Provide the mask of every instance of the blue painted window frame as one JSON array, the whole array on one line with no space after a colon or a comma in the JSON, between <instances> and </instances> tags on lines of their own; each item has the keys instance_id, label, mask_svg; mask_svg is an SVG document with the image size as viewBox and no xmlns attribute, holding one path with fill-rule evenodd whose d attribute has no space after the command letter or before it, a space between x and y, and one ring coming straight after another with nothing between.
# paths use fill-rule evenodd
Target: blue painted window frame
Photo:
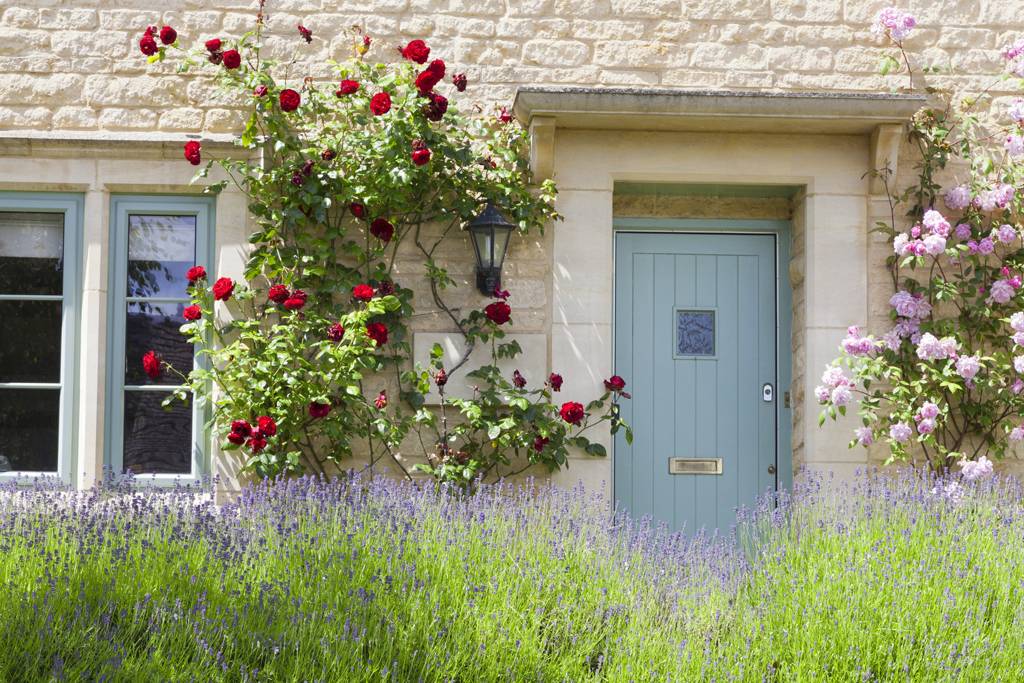
<instances>
[{"instance_id":1,"label":"blue painted window frame","mask_svg":"<svg viewBox=\"0 0 1024 683\"><path fill-rule=\"evenodd\" d=\"M215 198L202 196L113 195L111 199L110 220L109 321L108 329L106 438L105 463L116 475L124 472L123 463L126 349L126 316L129 215L155 215L196 216L196 265L203 265L213 278L212 258L214 249ZM160 486L199 482L210 473L210 433L208 423L209 409L202 399L192 397L192 462L189 474L133 474L135 482ZM170 393L175 385L159 385L127 389L131 391L155 391Z\"/></svg>"},{"instance_id":2,"label":"blue painted window frame","mask_svg":"<svg viewBox=\"0 0 1024 683\"><path fill-rule=\"evenodd\" d=\"M59 388L61 392L60 400L57 468L56 472L0 472L0 481L14 480L20 483L26 483L39 477L57 477L71 485L78 462L75 445L77 417L77 362L79 339L81 288L81 262L84 207L84 198L81 194L36 192L0 192L0 212L62 213L64 218L62 295L0 295L0 300L62 300L61 367L59 383L4 383L0 386L10 389Z\"/></svg>"}]
</instances>

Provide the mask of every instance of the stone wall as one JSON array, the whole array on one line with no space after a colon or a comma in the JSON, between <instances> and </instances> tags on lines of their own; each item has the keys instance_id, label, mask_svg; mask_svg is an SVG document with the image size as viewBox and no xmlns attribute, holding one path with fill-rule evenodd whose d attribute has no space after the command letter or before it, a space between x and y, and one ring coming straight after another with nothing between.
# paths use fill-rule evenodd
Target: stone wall
<instances>
[{"instance_id":1,"label":"stone wall","mask_svg":"<svg viewBox=\"0 0 1024 683\"><path fill-rule=\"evenodd\" d=\"M616 85L738 89L883 91L903 84L902 79L877 76L878 43L870 32L870 23L879 8L894 3L915 12L920 24L907 44L914 52L925 48L929 62L965 74L956 83L976 90L1000 65L999 49L1024 32L1024 18L1018 3L992 0L670 0L268 0L268 48L273 55L317 62L350 54L348 26L359 25L376 40L369 57L384 60L396 57L394 47L415 36L429 41L437 55L468 74L472 86L469 92L480 104L509 103L518 84ZM231 132L236 118L201 76L174 76L174 64L147 65L136 44L146 24L172 24L187 46L215 36L238 36L254 26L255 0L120 0L0 0L0 129L105 131ZM299 22L314 30L314 42L306 47L294 29Z\"/></svg>"}]
</instances>

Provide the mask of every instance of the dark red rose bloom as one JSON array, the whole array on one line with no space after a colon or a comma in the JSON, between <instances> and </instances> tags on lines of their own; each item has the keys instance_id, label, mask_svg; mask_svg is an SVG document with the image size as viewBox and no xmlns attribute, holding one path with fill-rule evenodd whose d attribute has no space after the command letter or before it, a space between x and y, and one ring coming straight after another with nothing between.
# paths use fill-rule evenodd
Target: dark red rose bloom
<instances>
[{"instance_id":1,"label":"dark red rose bloom","mask_svg":"<svg viewBox=\"0 0 1024 683\"><path fill-rule=\"evenodd\" d=\"M446 66L443 60L435 59L425 69L437 75L438 81L442 80L446 72Z\"/></svg>"},{"instance_id":2,"label":"dark red rose bloom","mask_svg":"<svg viewBox=\"0 0 1024 683\"><path fill-rule=\"evenodd\" d=\"M247 444L254 453L258 453L265 449L267 445L267 440L263 435L258 432L256 432L253 436L249 438Z\"/></svg>"},{"instance_id":3,"label":"dark red rose bloom","mask_svg":"<svg viewBox=\"0 0 1024 683\"><path fill-rule=\"evenodd\" d=\"M502 325L510 321L511 314L511 310L509 305L504 301L496 301L485 307L484 312L486 317L492 322L498 325Z\"/></svg>"},{"instance_id":4,"label":"dark red rose bloom","mask_svg":"<svg viewBox=\"0 0 1024 683\"><path fill-rule=\"evenodd\" d=\"M561 375L556 373L552 373L549 375L548 382L549 384L554 391L560 391L563 383L563 379Z\"/></svg>"},{"instance_id":5,"label":"dark red rose bloom","mask_svg":"<svg viewBox=\"0 0 1024 683\"><path fill-rule=\"evenodd\" d=\"M311 159L305 162L302 166L301 171L304 176L310 176L315 166L315 161Z\"/></svg>"},{"instance_id":6,"label":"dark red rose bloom","mask_svg":"<svg viewBox=\"0 0 1024 683\"><path fill-rule=\"evenodd\" d=\"M268 291L268 299L276 303L281 304L287 299L289 298L290 294L288 288L280 284L273 284Z\"/></svg>"},{"instance_id":7,"label":"dark red rose bloom","mask_svg":"<svg viewBox=\"0 0 1024 683\"><path fill-rule=\"evenodd\" d=\"M349 207L351 212L354 217L359 218L363 218L365 215L365 206L358 202L352 202Z\"/></svg>"},{"instance_id":8,"label":"dark red rose bloom","mask_svg":"<svg viewBox=\"0 0 1024 683\"><path fill-rule=\"evenodd\" d=\"M227 440L233 444L242 445L245 441L247 437L245 435L231 431L227 436Z\"/></svg>"},{"instance_id":9,"label":"dark red rose bloom","mask_svg":"<svg viewBox=\"0 0 1024 683\"><path fill-rule=\"evenodd\" d=\"M381 92L376 94L371 98L370 107L372 114L379 116L385 114L391 109L391 96L386 92Z\"/></svg>"},{"instance_id":10,"label":"dark red rose bloom","mask_svg":"<svg viewBox=\"0 0 1024 683\"><path fill-rule=\"evenodd\" d=\"M215 300L227 301L231 298L235 285L232 279L226 277L222 277L215 282L212 288Z\"/></svg>"},{"instance_id":11,"label":"dark red rose bloom","mask_svg":"<svg viewBox=\"0 0 1024 683\"><path fill-rule=\"evenodd\" d=\"M577 426L581 423L585 416L584 406L577 402L570 401L564 403L561 407L560 412L560 416L566 423Z\"/></svg>"},{"instance_id":12,"label":"dark red rose bloom","mask_svg":"<svg viewBox=\"0 0 1024 683\"><path fill-rule=\"evenodd\" d=\"M508 111L507 107L502 107L498 117L501 123L506 124L512 121L512 114Z\"/></svg>"},{"instance_id":13,"label":"dark red rose bloom","mask_svg":"<svg viewBox=\"0 0 1024 683\"><path fill-rule=\"evenodd\" d=\"M386 390L381 390L377 397L376 397L374 401L374 405L378 410L382 410L386 407L388 403L388 399L387 395Z\"/></svg>"},{"instance_id":14,"label":"dark red rose bloom","mask_svg":"<svg viewBox=\"0 0 1024 683\"><path fill-rule=\"evenodd\" d=\"M262 97L266 96L269 91L266 85L261 84L257 86L254 90L254 96L258 97Z\"/></svg>"},{"instance_id":15,"label":"dark red rose bloom","mask_svg":"<svg viewBox=\"0 0 1024 683\"><path fill-rule=\"evenodd\" d=\"M161 376L163 371L161 358L154 350L148 350L142 358L142 362L144 373L153 380L158 380Z\"/></svg>"},{"instance_id":16,"label":"dark red rose bloom","mask_svg":"<svg viewBox=\"0 0 1024 683\"><path fill-rule=\"evenodd\" d=\"M387 343L388 339L388 329L384 323L378 322L372 322L367 324L366 328L366 332L369 337L375 341L377 346L381 346Z\"/></svg>"},{"instance_id":17,"label":"dark red rose bloom","mask_svg":"<svg viewBox=\"0 0 1024 683\"><path fill-rule=\"evenodd\" d=\"M300 24L299 23L296 27L298 31L302 37L307 43L311 43L313 38L312 35L312 31Z\"/></svg>"},{"instance_id":18,"label":"dark red rose bloom","mask_svg":"<svg viewBox=\"0 0 1024 683\"><path fill-rule=\"evenodd\" d=\"M620 392L625 388L626 384L625 380L621 377L617 375L614 375L608 379L604 380L604 385L607 390L613 392Z\"/></svg>"},{"instance_id":19,"label":"dark red rose bloom","mask_svg":"<svg viewBox=\"0 0 1024 683\"><path fill-rule=\"evenodd\" d=\"M427 119L433 121L441 121L448 108L448 100L444 97L436 93L429 93L430 102L423 108L424 115Z\"/></svg>"},{"instance_id":20,"label":"dark red rose bloom","mask_svg":"<svg viewBox=\"0 0 1024 683\"><path fill-rule=\"evenodd\" d=\"M205 41L205 45L206 49L211 53L216 53L221 50L222 42L219 38L216 38Z\"/></svg>"},{"instance_id":21,"label":"dark red rose bloom","mask_svg":"<svg viewBox=\"0 0 1024 683\"><path fill-rule=\"evenodd\" d=\"M241 57L237 50L226 50L222 55L223 64L229 70L238 68L241 64Z\"/></svg>"},{"instance_id":22,"label":"dark red rose bloom","mask_svg":"<svg viewBox=\"0 0 1024 683\"><path fill-rule=\"evenodd\" d=\"M220 52L213 52L208 55L208 61L215 65L220 65L223 60L223 54Z\"/></svg>"},{"instance_id":23,"label":"dark red rose bloom","mask_svg":"<svg viewBox=\"0 0 1024 683\"><path fill-rule=\"evenodd\" d=\"M496 287L493 294L494 298L502 300L507 300L510 296L510 292L507 290L503 290L499 288L501 287Z\"/></svg>"},{"instance_id":24,"label":"dark red rose bloom","mask_svg":"<svg viewBox=\"0 0 1024 683\"><path fill-rule=\"evenodd\" d=\"M431 152L429 148L421 148L412 150L411 156L413 163L418 166L422 166L430 162Z\"/></svg>"},{"instance_id":25,"label":"dark red rose bloom","mask_svg":"<svg viewBox=\"0 0 1024 683\"><path fill-rule=\"evenodd\" d=\"M368 35L364 35L363 38L363 44L364 48L368 49L371 45L372 41L371 37Z\"/></svg>"},{"instance_id":26,"label":"dark red rose bloom","mask_svg":"<svg viewBox=\"0 0 1024 683\"><path fill-rule=\"evenodd\" d=\"M352 288L352 295L356 300L363 301L370 301L374 295L374 290L372 286L365 284L359 284Z\"/></svg>"},{"instance_id":27,"label":"dark red rose bloom","mask_svg":"<svg viewBox=\"0 0 1024 683\"><path fill-rule=\"evenodd\" d=\"M387 296L391 295L395 293L395 284L390 280L384 280L379 283L378 289L378 293L382 296Z\"/></svg>"},{"instance_id":28,"label":"dark red rose bloom","mask_svg":"<svg viewBox=\"0 0 1024 683\"><path fill-rule=\"evenodd\" d=\"M340 342L343 340L345 331L344 327L339 323L335 323L328 328L327 337L331 342Z\"/></svg>"},{"instance_id":29,"label":"dark red rose bloom","mask_svg":"<svg viewBox=\"0 0 1024 683\"><path fill-rule=\"evenodd\" d=\"M199 320L202 316L202 309L197 305L190 305L183 310L183 316L186 321L194 321Z\"/></svg>"},{"instance_id":30,"label":"dark red rose bloom","mask_svg":"<svg viewBox=\"0 0 1024 683\"><path fill-rule=\"evenodd\" d=\"M424 64L429 57L430 49L423 40L416 39L409 42L405 47L400 49L400 51L403 57L418 64Z\"/></svg>"},{"instance_id":31,"label":"dark red rose bloom","mask_svg":"<svg viewBox=\"0 0 1024 683\"><path fill-rule=\"evenodd\" d=\"M294 173L291 179L291 183L297 187L301 187L305 181L306 176L299 170Z\"/></svg>"},{"instance_id":32,"label":"dark red rose bloom","mask_svg":"<svg viewBox=\"0 0 1024 683\"><path fill-rule=\"evenodd\" d=\"M436 73L429 70L429 69L420 73L417 77L415 82L418 92L422 95L428 95L441 79L437 77Z\"/></svg>"},{"instance_id":33,"label":"dark red rose bloom","mask_svg":"<svg viewBox=\"0 0 1024 683\"><path fill-rule=\"evenodd\" d=\"M269 416L260 416L257 421L259 431L266 436L271 437L277 434L277 426L275 421Z\"/></svg>"},{"instance_id":34,"label":"dark red rose bloom","mask_svg":"<svg viewBox=\"0 0 1024 683\"><path fill-rule=\"evenodd\" d=\"M280 93L279 100L282 111L289 112L296 110L301 105L301 97L299 93L292 89L285 89Z\"/></svg>"},{"instance_id":35,"label":"dark red rose bloom","mask_svg":"<svg viewBox=\"0 0 1024 683\"><path fill-rule=\"evenodd\" d=\"M321 158L325 161L330 161L335 158L336 154L333 150L329 149L324 149L321 153Z\"/></svg>"},{"instance_id":36,"label":"dark red rose bloom","mask_svg":"<svg viewBox=\"0 0 1024 683\"><path fill-rule=\"evenodd\" d=\"M378 218L371 223L370 232L377 238L386 243L392 239L394 232L394 226L388 221L382 218Z\"/></svg>"},{"instance_id":37,"label":"dark red rose bloom","mask_svg":"<svg viewBox=\"0 0 1024 683\"><path fill-rule=\"evenodd\" d=\"M206 279L207 273L204 267L198 265L190 268L187 272L186 276L190 284L194 284L199 280Z\"/></svg>"},{"instance_id":38,"label":"dark red rose bloom","mask_svg":"<svg viewBox=\"0 0 1024 683\"><path fill-rule=\"evenodd\" d=\"M522 375L518 369L515 369L513 375L513 383L515 387L521 389L525 387L527 383L526 378Z\"/></svg>"},{"instance_id":39,"label":"dark red rose bloom","mask_svg":"<svg viewBox=\"0 0 1024 683\"><path fill-rule=\"evenodd\" d=\"M542 452L546 446L550 442L549 438L538 435L534 438L533 447L536 452Z\"/></svg>"},{"instance_id":40,"label":"dark red rose bloom","mask_svg":"<svg viewBox=\"0 0 1024 683\"><path fill-rule=\"evenodd\" d=\"M201 143L195 140L191 140L186 143L184 147L184 157L193 165L199 165L201 162Z\"/></svg>"},{"instance_id":41,"label":"dark red rose bloom","mask_svg":"<svg viewBox=\"0 0 1024 683\"><path fill-rule=\"evenodd\" d=\"M331 405L317 402L310 402L308 406L308 411L310 416L315 419L319 419L324 417L331 412Z\"/></svg>"},{"instance_id":42,"label":"dark red rose bloom","mask_svg":"<svg viewBox=\"0 0 1024 683\"><path fill-rule=\"evenodd\" d=\"M285 309L290 310L300 310L305 306L308 296L302 289L296 289L291 294L282 304Z\"/></svg>"},{"instance_id":43,"label":"dark red rose bloom","mask_svg":"<svg viewBox=\"0 0 1024 683\"><path fill-rule=\"evenodd\" d=\"M445 369L442 367L437 370L434 379L435 383L438 387L442 387L446 385L448 380L448 376Z\"/></svg>"},{"instance_id":44,"label":"dark red rose bloom","mask_svg":"<svg viewBox=\"0 0 1024 683\"><path fill-rule=\"evenodd\" d=\"M157 53L159 48L151 33L146 32L139 42L139 48L142 53L147 56L151 56Z\"/></svg>"},{"instance_id":45,"label":"dark red rose bloom","mask_svg":"<svg viewBox=\"0 0 1024 683\"><path fill-rule=\"evenodd\" d=\"M177 40L177 34L176 30L169 26L163 26L159 33L160 40L165 45L171 45Z\"/></svg>"},{"instance_id":46,"label":"dark red rose bloom","mask_svg":"<svg viewBox=\"0 0 1024 683\"><path fill-rule=\"evenodd\" d=\"M246 420L236 420L231 423L230 431L227 437L228 441L241 446L252 433L252 427Z\"/></svg>"},{"instance_id":47,"label":"dark red rose bloom","mask_svg":"<svg viewBox=\"0 0 1024 683\"><path fill-rule=\"evenodd\" d=\"M359 90L360 85L357 81L349 79L345 79L340 82L340 84L338 89L335 94L339 97L352 94Z\"/></svg>"},{"instance_id":48,"label":"dark red rose bloom","mask_svg":"<svg viewBox=\"0 0 1024 683\"><path fill-rule=\"evenodd\" d=\"M467 86L468 81L466 76L463 72L459 74L455 74L452 78L452 81L458 92L464 92Z\"/></svg>"}]
</instances>

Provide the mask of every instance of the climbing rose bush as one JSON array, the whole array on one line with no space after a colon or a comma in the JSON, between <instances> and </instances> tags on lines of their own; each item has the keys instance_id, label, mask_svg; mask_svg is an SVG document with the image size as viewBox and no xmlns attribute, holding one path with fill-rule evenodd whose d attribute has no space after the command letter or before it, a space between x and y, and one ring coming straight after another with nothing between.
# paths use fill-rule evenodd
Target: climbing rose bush
<instances>
[{"instance_id":1,"label":"climbing rose bush","mask_svg":"<svg viewBox=\"0 0 1024 683\"><path fill-rule=\"evenodd\" d=\"M417 39L398 50L383 48L390 63L369 61L373 40L356 30L351 34L353 58L329 65L335 77L328 83L306 75L301 53L287 63L268 58L263 51L264 18L261 6L253 31L238 38L216 37L191 50L180 47L177 32L146 28L138 47L151 63L181 55L180 68L214 80L227 98L248 113L235 153L209 161L197 139L184 144L183 159L199 167L197 179L208 179L212 165L220 167L229 179L207 184L209 193L233 184L249 197L249 210L257 223L244 282L209 274L201 263L188 273L190 301L180 330L198 350L197 368L172 368L155 349L142 360L147 375L156 380L165 372L178 373L184 385L171 400L196 398L212 406L212 421L223 449L240 452L245 469L262 476L307 471L324 473L355 453L366 454L370 467L386 459L410 476L409 462L440 479L468 483L481 477L513 474L535 464L554 469L566 464L570 447L601 457L605 449L588 437L596 426L608 422L613 432L625 427L618 418L617 401L628 396L617 383L585 406L555 401L563 382L504 375L498 361L515 361L522 349L505 336L515 314L508 292L497 292L485 308L460 315L445 300L455 283L435 253L492 203L527 235L556 218L553 182L531 185L526 131L504 110L464 116L451 98L469 86L465 75L451 73L436 49ZM446 369L436 348L427 368L412 365L408 322L415 309L413 291L395 280L398 254L420 259L430 287L430 302L466 340L465 356ZM471 399L455 399L442 390L439 408L425 405L432 383L440 389L480 344L489 351L490 361L466 374L476 386ZM300 24L293 38L298 51L322 38Z\"/></svg>"},{"instance_id":2,"label":"climbing rose bush","mask_svg":"<svg viewBox=\"0 0 1024 683\"><path fill-rule=\"evenodd\" d=\"M1024 440L1024 313L1021 193L1024 176L1024 99L1017 98L1000 116L997 130L983 124L974 112L985 95L974 97L953 97L917 112L909 135L923 157L915 184L901 190L891 186L893 168L876 170L890 193L891 223L879 223L876 229L890 238L893 252L887 261L895 290L889 301L892 326L877 336L853 326L841 343L842 355L826 368L814 393L824 407L820 421L845 414L849 406L856 404L861 421L850 447L883 441L890 450L889 462L920 459L939 472L959 463L965 476L976 478L992 473L988 455L1002 458L1010 444ZM913 65L904 47L916 23L912 16L893 7L880 12L874 29L898 48L902 61L891 54L883 58L883 72L905 72L913 85ZM1005 69L996 81L1019 91L1024 85L1021 63L1024 39L1004 50Z\"/></svg>"}]
</instances>

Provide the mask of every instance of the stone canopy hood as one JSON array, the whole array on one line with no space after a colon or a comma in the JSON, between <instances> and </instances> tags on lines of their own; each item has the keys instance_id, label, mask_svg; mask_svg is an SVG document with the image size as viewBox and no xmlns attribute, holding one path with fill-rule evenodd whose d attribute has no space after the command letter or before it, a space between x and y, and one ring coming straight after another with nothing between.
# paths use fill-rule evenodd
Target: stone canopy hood
<instances>
[{"instance_id":1,"label":"stone canopy hood","mask_svg":"<svg viewBox=\"0 0 1024 683\"><path fill-rule=\"evenodd\" d=\"M713 132L784 134L818 134L871 135L871 168L896 167L899 145L906 123L928 101L924 95L820 92L780 92L527 86L518 89L513 106L516 117L530 128L531 140L531 165L537 178L550 178L554 167L554 134L556 128L606 130Z\"/></svg>"}]
</instances>

